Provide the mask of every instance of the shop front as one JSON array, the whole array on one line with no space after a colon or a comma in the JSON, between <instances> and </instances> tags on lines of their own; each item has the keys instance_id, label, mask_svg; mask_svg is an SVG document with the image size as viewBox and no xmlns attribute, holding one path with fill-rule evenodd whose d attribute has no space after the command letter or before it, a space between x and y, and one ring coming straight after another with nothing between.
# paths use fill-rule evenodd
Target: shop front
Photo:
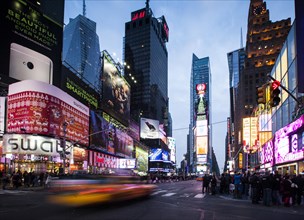
<instances>
[{"instance_id":1,"label":"shop front","mask_svg":"<svg viewBox=\"0 0 304 220\"><path fill-rule=\"evenodd\" d=\"M61 157L62 153L62 149L61 145L60 140L53 138L46 137L35 135L30 135L26 134L22 135L18 134L4 134L3 138L2 155L1 161L3 160L5 161L6 171L11 173L19 170L22 172L26 171L29 172L50 172L55 173L59 172L59 169L63 166L63 162ZM68 155L66 159L66 165L69 165L70 158L73 157L73 153L70 153L71 149L67 149Z\"/></svg>"},{"instance_id":2,"label":"shop front","mask_svg":"<svg viewBox=\"0 0 304 220\"><path fill-rule=\"evenodd\" d=\"M304 115L293 122L286 126L282 128L275 133L274 146L275 169L279 171L282 175L287 173L291 175L296 174L296 175L304 171L304 166Z\"/></svg>"},{"instance_id":3,"label":"shop front","mask_svg":"<svg viewBox=\"0 0 304 220\"><path fill-rule=\"evenodd\" d=\"M115 173L115 172L118 168L118 162L119 158L111 155L109 155L102 153L89 150L88 153L88 172L92 174L108 174Z\"/></svg>"}]
</instances>

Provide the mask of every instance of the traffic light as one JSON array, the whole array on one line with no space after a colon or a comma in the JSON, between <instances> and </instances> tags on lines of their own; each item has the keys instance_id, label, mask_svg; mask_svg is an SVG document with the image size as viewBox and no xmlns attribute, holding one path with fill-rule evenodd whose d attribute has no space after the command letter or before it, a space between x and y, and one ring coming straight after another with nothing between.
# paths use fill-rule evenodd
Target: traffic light
<instances>
[{"instance_id":1,"label":"traffic light","mask_svg":"<svg viewBox=\"0 0 304 220\"><path fill-rule=\"evenodd\" d=\"M256 89L256 96L257 104L265 104L266 102L266 89L267 85L262 85L264 86L258 87Z\"/></svg>"},{"instance_id":2,"label":"traffic light","mask_svg":"<svg viewBox=\"0 0 304 220\"><path fill-rule=\"evenodd\" d=\"M280 83L279 81L276 81L272 82L270 90L270 105L271 107L275 107L279 105L281 100L279 96L280 94L280 88L279 90Z\"/></svg>"}]
</instances>

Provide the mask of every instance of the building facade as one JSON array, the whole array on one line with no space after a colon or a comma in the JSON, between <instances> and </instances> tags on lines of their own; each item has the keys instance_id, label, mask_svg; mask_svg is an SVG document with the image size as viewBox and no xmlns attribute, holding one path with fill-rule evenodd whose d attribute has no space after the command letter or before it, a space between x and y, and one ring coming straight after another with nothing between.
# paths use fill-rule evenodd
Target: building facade
<instances>
[{"instance_id":1,"label":"building facade","mask_svg":"<svg viewBox=\"0 0 304 220\"><path fill-rule=\"evenodd\" d=\"M241 48L239 49L231 52L227 54L228 63L229 71L229 83L230 105L230 116L227 120L227 140L225 164L229 161L233 161L232 154L235 150L235 126L234 128L235 123L234 116L235 118L236 106L240 77L240 75L242 72L244 68L245 52L245 48ZM231 169L232 171L233 167L231 165L229 169Z\"/></svg>"},{"instance_id":2,"label":"building facade","mask_svg":"<svg viewBox=\"0 0 304 220\"><path fill-rule=\"evenodd\" d=\"M78 15L75 19L70 19L69 23L65 26L63 34L63 39L64 43L62 56L63 64L85 81L93 88L98 88L100 85L101 57L99 42L99 38L96 32L96 23L83 15Z\"/></svg>"},{"instance_id":3,"label":"building facade","mask_svg":"<svg viewBox=\"0 0 304 220\"><path fill-rule=\"evenodd\" d=\"M189 150L189 164L191 172L197 172L197 151L196 146L198 143L196 139L196 135L193 128L197 127L198 114L205 115L204 119L199 121L204 121L206 120L208 128L208 138L207 142L208 156L207 156L209 163L212 159L211 150L212 142L212 138L211 126L211 101L210 103L211 95L211 73L210 66L209 57L202 58L198 58L194 53L192 59L192 63L190 81L190 116L189 137L189 141L190 145ZM205 85L205 89L204 94L198 94L197 89L197 85ZM203 109L199 109L199 107L203 107Z\"/></svg>"},{"instance_id":4,"label":"building facade","mask_svg":"<svg viewBox=\"0 0 304 220\"><path fill-rule=\"evenodd\" d=\"M250 117L253 113L256 106L256 87L264 84L268 81L268 77L281 49L291 27L291 20L290 18L279 21L273 22L270 19L270 13L266 6L266 2L262 0L251 0L249 7L247 35L245 54L246 54L244 70L240 76L239 91L237 98L235 113L238 117L234 117L235 121L235 150L232 156L237 159L243 145L243 136L242 132L243 128L243 118Z\"/></svg>"},{"instance_id":5,"label":"building facade","mask_svg":"<svg viewBox=\"0 0 304 220\"><path fill-rule=\"evenodd\" d=\"M168 122L168 52L165 44L168 42L168 32L169 30L164 16L157 18L154 17L152 11L147 3L147 7L131 13L131 20L125 23L124 52L125 50L124 58L127 65L125 68L125 78L131 86L131 117L138 122L140 117L152 118L167 126Z\"/></svg>"}]
</instances>

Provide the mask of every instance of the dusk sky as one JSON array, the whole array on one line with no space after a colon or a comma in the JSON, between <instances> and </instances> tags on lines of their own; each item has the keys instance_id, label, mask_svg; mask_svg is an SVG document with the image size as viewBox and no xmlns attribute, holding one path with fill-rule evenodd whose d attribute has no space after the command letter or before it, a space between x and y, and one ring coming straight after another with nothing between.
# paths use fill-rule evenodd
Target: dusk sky
<instances>
[{"instance_id":1,"label":"dusk sky","mask_svg":"<svg viewBox=\"0 0 304 220\"><path fill-rule=\"evenodd\" d=\"M168 72L169 108L173 121L173 136L176 140L177 148L177 166L180 167L180 162L186 152L188 128L190 121L190 80L192 56L193 52L198 58L210 57L212 84L212 113L213 146L221 172L224 165L226 126L226 121L229 114L229 93L227 53L240 48L241 42L241 27L243 36L243 45L246 46L247 23L250 0L150 0L150 6L155 18L165 16L169 29L169 40L167 44L168 56ZM123 40L125 29L125 23L131 20L131 12L145 7L145 0L86 0L86 17L96 22L101 51L106 50L115 58L121 61L123 50ZM273 22L291 17L291 21L294 22L294 0L266 0L267 8L270 12L270 18ZM65 24L69 23L69 18L75 18L78 14L82 14L83 0L65 0Z\"/></svg>"}]
</instances>

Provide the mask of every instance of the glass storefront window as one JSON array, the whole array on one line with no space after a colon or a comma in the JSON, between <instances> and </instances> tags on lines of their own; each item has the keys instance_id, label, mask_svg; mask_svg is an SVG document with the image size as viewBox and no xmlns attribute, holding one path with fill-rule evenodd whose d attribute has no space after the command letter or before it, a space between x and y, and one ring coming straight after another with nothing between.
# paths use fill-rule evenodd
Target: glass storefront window
<instances>
[{"instance_id":1,"label":"glass storefront window","mask_svg":"<svg viewBox=\"0 0 304 220\"><path fill-rule=\"evenodd\" d=\"M292 63L289 68L288 71L288 81L289 91L293 91L296 87L296 83L297 79L296 81L295 65L296 62L292 62Z\"/></svg>"},{"instance_id":2,"label":"glass storefront window","mask_svg":"<svg viewBox=\"0 0 304 220\"><path fill-rule=\"evenodd\" d=\"M282 72L281 76L284 76L287 71L288 67L287 58L287 48L286 43L285 43L281 51L281 72L282 70L281 74Z\"/></svg>"},{"instance_id":3,"label":"glass storefront window","mask_svg":"<svg viewBox=\"0 0 304 220\"><path fill-rule=\"evenodd\" d=\"M275 79L279 81L281 81L281 75L282 77L281 73L281 69L280 54L277 59L277 61L275 65Z\"/></svg>"},{"instance_id":4,"label":"glass storefront window","mask_svg":"<svg viewBox=\"0 0 304 220\"><path fill-rule=\"evenodd\" d=\"M282 108L282 112L286 113L282 115L282 126L287 126L285 125L289 124L289 114L290 116L289 111L289 103L287 98L286 100L282 105L281 110Z\"/></svg>"},{"instance_id":5,"label":"glass storefront window","mask_svg":"<svg viewBox=\"0 0 304 220\"><path fill-rule=\"evenodd\" d=\"M288 59L288 65L290 65L293 61L294 60L296 55L295 42L295 33L294 35L295 29L295 25L293 25L290 30L287 38L287 51L288 51L287 55Z\"/></svg>"}]
</instances>

